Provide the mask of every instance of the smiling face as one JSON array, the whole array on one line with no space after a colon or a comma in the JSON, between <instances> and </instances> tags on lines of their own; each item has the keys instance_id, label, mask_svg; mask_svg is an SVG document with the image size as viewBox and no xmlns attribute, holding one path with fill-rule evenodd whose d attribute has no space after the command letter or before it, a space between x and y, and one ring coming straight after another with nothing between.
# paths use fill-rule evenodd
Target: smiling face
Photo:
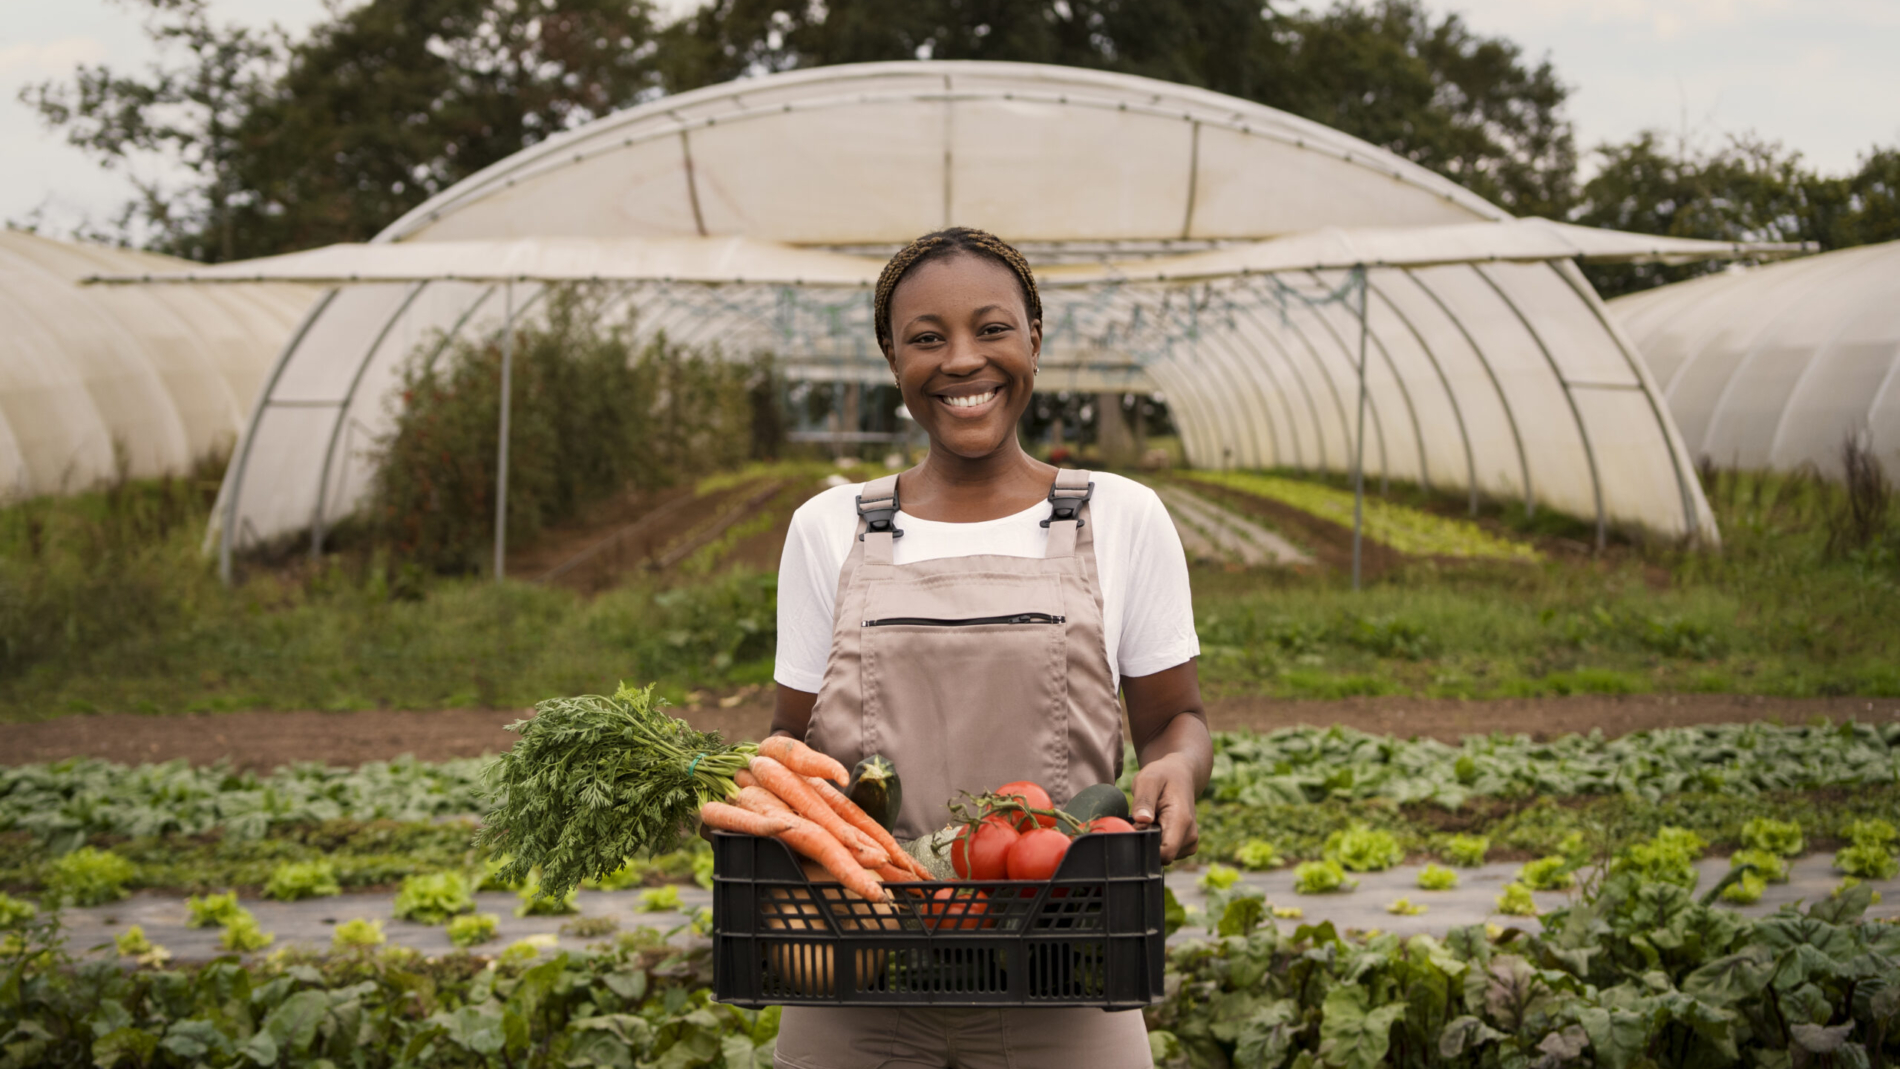
<instances>
[{"instance_id":1,"label":"smiling face","mask_svg":"<svg viewBox=\"0 0 1900 1069\"><path fill-rule=\"evenodd\" d=\"M982 458L1015 443L1015 428L1030 400L1041 341L1041 321L1029 318L1022 286L1010 268L986 256L960 252L918 263L902 277L890 299L891 342L887 354L909 411L930 438L932 447L969 459Z\"/></svg>"}]
</instances>

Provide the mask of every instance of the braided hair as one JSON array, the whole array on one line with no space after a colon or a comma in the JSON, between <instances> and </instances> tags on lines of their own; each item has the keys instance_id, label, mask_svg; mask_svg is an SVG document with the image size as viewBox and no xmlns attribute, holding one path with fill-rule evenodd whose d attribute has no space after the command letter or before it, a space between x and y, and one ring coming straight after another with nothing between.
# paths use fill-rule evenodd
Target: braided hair
<instances>
[{"instance_id":1,"label":"braided hair","mask_svg":"<svg viewBox=\"0 0 1900 1069\"><path fill-rule=\"evenodd\" d=\"M891 302L896 287L910 269L922 263L960 253L968 253L992 259L1010 269L1015 275L1023 293L1029 317L1032 321L1042 319L1042 310L1037 285L1028 262L1017 249L989 232L967 227L951 227L921 236L896 253L883 269L876 286L874 298L874 327L879 345L888 351L892 345Z\"/></svg>"}]
</instances>

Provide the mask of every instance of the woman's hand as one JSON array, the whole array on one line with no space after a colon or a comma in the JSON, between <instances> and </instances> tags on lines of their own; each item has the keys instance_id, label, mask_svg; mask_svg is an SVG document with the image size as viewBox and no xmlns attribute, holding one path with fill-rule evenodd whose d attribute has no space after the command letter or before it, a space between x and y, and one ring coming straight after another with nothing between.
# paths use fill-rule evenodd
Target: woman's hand
<instances>
[{"instance_id":1,"label":"woman's hand","mask_svg":"<svg viewBox=\"0 0 1900 1069\"><path fill-rule=\"evenodd\" d=\"M1195 661L1188 662L1144 677L1126 677L1122 680L1132 737L1140 767L1134 781L1133 825L1140 828L1158 825L1162 830L1161 858L1164 863L1194 854L1199 842L1195 803L1211 772L1212 744L1201 703Z\"/></svg>"},{"instance_id":2,"label":"woman's hand","mask_svg":"<svg viewBox=\"0 0 1900 1069\"><path fill-rule=\"evenodd\" d=\"M1169 754L1148 763L1140 769L1133 782L1134 805L1131 822L1139 829L1158 824L1162 832L1160 851L1161 860L1166 863L1195 854L1198 844L1198 826L1196 818L1195 800L1198 793L1194 772L1187 758L1180 754Z\"/></svg>"}]
</instances>

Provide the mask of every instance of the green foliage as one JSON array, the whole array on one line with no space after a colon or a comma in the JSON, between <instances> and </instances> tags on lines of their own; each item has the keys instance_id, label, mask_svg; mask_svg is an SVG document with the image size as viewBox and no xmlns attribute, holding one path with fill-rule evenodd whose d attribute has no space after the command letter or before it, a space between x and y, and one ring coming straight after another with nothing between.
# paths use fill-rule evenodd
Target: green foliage
<instances>
[{"instance_id":1,"label":"green foliage","mask_svg":"<svg viewBox=\"0 0 1900 1069\"><path fill-rule=\"evenodd\" d=\"M335 896L342 892L336 878L335 866L326 860L283 863L273 870L264 890L265 897L286 901L294 901L315 897Z\"/></svg>"},{"instance_id":2,"label":"green foliage","mask_svg":"<svg viewBox=\"0 0 1900 1069\"><path fill-rule=\"evenodd\" d=\"M648 488L744 462L751 442L751 379L768 371L657 338L637 349L626 325L603 324L597 310L610 294L585 286L554 289L540 307L542 326L518 328L511 373L510 538L529 542L545 526L573 516L593 501L632 485ZM366 516L375 535L402 559L441 573L480 572L492 555L501 355L499 339L458 337L444 351L439 340L421 345L406 367L394 429L380 442Z\"/></svg>"},{"instance_id":3,"label":"green foliage","mask_svg":"<svg viewBox=\"0 0 1900 1069\"><path fill-rule=\"evenodd\" d=\"M1443 850L1445 858L1454 865L1469 868L1481 866L1490 847L1490 840L1485 836L1459 833L1454 835L1446 841Z\"/></svg>"},{"instance_id":4,"label":"green foliage","mask_svg":"<svg viewBox=\"0 0 1900 1069\"><path fill-rule=\"evenodd\" d=\"M1506 885L1503 891L1496 899L1496 911L1503 914L1515 916L1536 916L1539 912L1530 888L1520 882L1511 882Z\"/></svg>"},{"instance_id":5,"label":"green foliage","mask_svg":"<svg viewBox=\"0 0 1900 1069\"><path fill-rule=\"evenodd\" d=\"M539 870L531 870L524 879L517 893L518 904L514 912L517 917L570 915L578 912L577 901L578 887L572 888L563 893L554 893L543 889Z\"/></svg>"},{"instance_id":6,"label":"green foliage","mask_svg":"<svg viewBox=\"0 0 1900 1069\"><path fill-rule=\"evenodd\" d=\"M1531 546L1498 538L1470 521L1438 516L1369 496L1363 501L1365 536L1402 553L1425 556L1534 562L1540 557ZM1229 488L1286 504L1317 517L1351 527L1354 501L1352 494L1310 482L1251 472L1221 471L1190 471L1181 473L1182 478ZM1416 636L1389 640L1395 642L1418 642ZM1408 630L1408 637L1418 633Z\"/></svg>"},{"instance_id":7,"label":"green foliage","mask_svg":"<svg viewBox=\"0 0 1900 1069\"><path fill-rule=\"evenodd\" d=\"M459 872L449 871L404 877L394 903L394 916L432 925L445 923L451 916L472 911L475 907L466 877Z\"/></svg>"},{"instance_id":8,"label":"green foliage","mask_svg":"<svg viewBox=\"0 0 1900 1069\"><path fill-rule=\"evenodd\" d=\"M649 889L641 892L638 898L636 909L641 912L678 912L684 908L677 886L668 885L663 887Z\"/></svg>"},{"instance_id":9,"label":"green foliage","mask_svg":"<svg viewBox=\"0 0 1900 1069\"><path fill-rule=\"evenodd\" d=\"M596 916L583 916L563 923L559 929L560 935L580 939L597 939L613 934L619 930L619 922L610 917Z\"/></svg>"},{"instance_id":10,"label":"green foliage","mask_svg":"<svg viewBox=\"0 0 1900 1069\"><path fill-rule=\"evenodd\" d=\"M1459 884L1459 876L1455 870L1436 864L1428 864L1420 870L1417 879L1417 886L1423 890L1436 891L1455 889Z\"/></svg>"},{"instance_id":11,"label":"green foliage","mask_svg":"<svg viewBox=\"0 0 1900 1069\"><path fill-rule=\"evenodd\" d=\"M1756 903L1765 891L1768 882L1760 873L1749 872L1743 874L1737 879L1722 889L1720 897L1725 901L1740 905L1746 905Z\"/></svg>"},{"instance_id":12,"label":"green foliage","mask_svg":"<svg viewBox=\"0 0 1900 1069\"><path fill-rule=\"evenodd\" d=\"M1286 863L1272 843L1265 839L1253 838L1242 844L1233 854L1234 859L1244 868L1255 871L1259 871L1277 867Z\"/></svg>"},{"instance_id":13,"label":"green foliage","mask_svg":"<svg viewBox=\"0 0 1900 1069\"><path fill-rule=\"evenodd\" d=\"M1867 879L1890 879L1900 874L1900 861L1888 847L1876 842L1854 842L1837 852L1834 859L1834 867L1846 875Z\"/></svg>"},{"instance_id":14,"label":"green foliage","mask_svg":"<svg viewBox=\"0 0 1900 1069\"><path fill-rule=\"evenodd\" d=\"M1334 860L1304 861L1295 866L1294 875L1295 880L1294 889L1297 894L1316 894L1350 890L1357 886L1357 880L1348 878L1340 864Z\"/></svg>"},{"instance_id":15,"label":"green foliage","mask_svg":"<svg viewBox=\"0 0 1900 1069\"><path fill-rule=\"evenodd\" d=\"M332 949L343 950L371 948L386 945L387 939L379 919L354 918L340 923L333 932ZM451 923L451 941L454 937L453 924L466 918L457 917Z\"/></svg>"},{"instance_id":16,"label":"green foliage","mask_svg":"<svg viewBox=\"0 0 1900 1069\"><path fill-rule=\"evenodd\" d=\"M240 909L233 917L224 924L220 937L220 946L229 951L246 952L261 949L274 942L274 935L261 930L254 916L247 910Z\"/></svg>"},{"instance_id":17,"label":"green foliage","mask_svg":"<svg viewBox=\"0 0 1900 1069\"><path fill-rule=\"evenodd\" d=\"M97 905L123 898L126 894L125 885L134 878L136 871L131 863L116 854L87 846L83 846L53 861L46 885L48 897L61 902L81 906Z\"/></svg>"},{"instance_id":18,"label":"green foliage","mask_svg":"<svg viewBox=\"0 0 1900 1069\"><path fill-rule=\"evenodd\" d=\"M1213 862L1197 881L1203 891L1228 890L1238 882L1241 873L1237 869Z\"/></svg>"},{"instance_id":19,"label":"green foliage","mask_svg":"<svg viewBox=\"0 0 1900 1069\"><path fill-rule=\"evenodd\" d=\"M717 733L701 733L664 712L665 703L652 690L623 687L612 697L588 696L543 701L532 718L509 725L522 738L490 765L485 777L492 803L476 841L487 850L511 856L500 876L517 880L538 865L540 885L549 896L562 897L584 878L604 878L622 867L628 857L644 857L677 849L703 801L726 796L733 773L744 766L752 748L728 746Z\"/></svg>"},{"instance_id":20,"label":"green foliage","mask_svg":"<svg viewBox=\"0 0 1900 1069\"><path fill-rule=\"evenodd\" d=\"M1764 883L1771 882L1779 883L1788 881L1788 865L1781 855L1769 851L1756 849L1747 849L1734 852L1730 858L1731 867L1751 867Z\"/></svg>"},{"instance_id":21,"label":"green foliage","mask_svg":"<svg viewBox=\"0 0 1900 1069\"><path fill-rule=\"evenodd\" d=\"M39 910L34 903L16 898L4 892L0 892L0 929L7 929L17 927L36 916Z\"/></svg>"},{"instance_id":22,"label":"green foliage","mask_svg":"<svg viewBox=\"0 0 1900 1069\"><path fill-rule=\"evenodd\" d=\"M1750 820L1742 826L1741 843L1751 850L1774 854L1783 857L1796 857L1805 849L1801 826L1797 822L1778 820L1770 817L1759 817Z\"/></svg>"},{"instance_id":23,"label":"green foliage","mask_svg":"<svg viewBox=\"0 0 1900 1069\"><path fill-rule=\"evenodd\" d=\"M1374 872L1388 869L1404 861L1404 851L1391 833L1363 826L1355 826L1329 835L1324 847L1324 858L1354 872Z\"/></svg>"},{"instance_id":24,"label":"green foliage","mask_svg":"<svg viewBox=\"0 0 1900 1069\"><path fill-rule=\"evenodd\" d=\"M118 954L131 957L149 953L154 947L145 934L141 925L135 924L128 927L126 931L115 937L115 944Z\"/></svg>"},{"instance_id":25,"label":"green foliage","mask_svg":"<svg viewBox=\"0 0 1900 1069\"><path fill-rule=\"evenodd\" d=\"M489 942L497 938L499 919L494 913L473 913L454 917L448 922L447 935L452 945L459 948L466 948Z\"/></svg>"},{"instance_id":26,"label":"green foliage","mask_svg":"<svg viewBox=\"0 0 1900 1069\"><path fill-rule=\"evenodd\" d=\"M1676 827L1663 827L1650 839L1632 844L1613 860L1609 870L1614 874L1629 874L1647 882L1662 882L1693 889L1700 878L1695 863L1707 849L1707 843L1693 831Z\"/></svg>"},{"instance_id":27,"label":"green foliage","mask_svg":"<svg viewBox=\"0 0 1900 1069\"><path fill-rule=\"evenodd\" d=\"M244 911L238 902L236 892L189 897L186 903L188 915L187 926L194 928L229 926Z\"/></svg>"},{"instance_id":28,"label":"green foliage","mask_svg":"<svg viewBox=\"0 0 1900 1069\"><path fill-rule=\"evenodd\" d=\"M1552 856L1533 860L1521 866L1517 875L1517 881L1534 891L1548 891L1569 889L1575 885L1572 862L1564 856Z\"/></svg>"},{"instance_id":29,"label":"green foliage","mask_svg":"<svg viewBox=\"0 0 1900 1069\"><path fill-rule=\"evenodd\" d=\"M1419 904L1412 903L1408 897L1401 897L1389 903L1384 907L1387 913L1403 916L1412 916L1421 915L1427 912L1427 907Z\"/></svg>"},{"instance_id":30,"label":"green foliage","mask_svg":"<svg viewBox=\"0 0 1900 1069\"><path fill-rule=\"evenodd\" d=\"M1896 841L1896 830L1893 824L1885 819L1872 819L1856 820L1845 829L1845 835L1854 845L1888 847Z\"/></svg>"}]
</instances>

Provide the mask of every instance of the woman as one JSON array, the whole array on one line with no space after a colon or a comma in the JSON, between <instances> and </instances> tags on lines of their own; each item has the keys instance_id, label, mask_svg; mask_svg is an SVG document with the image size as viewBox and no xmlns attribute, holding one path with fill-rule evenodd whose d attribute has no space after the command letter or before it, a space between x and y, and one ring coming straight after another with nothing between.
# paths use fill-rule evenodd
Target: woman
<instances>
[{"instance_id":1,"label":"woman","mask_svg":"<svg viewBox=\"0 0 1900 1069\"><path fill-rule=\"evenodd\" d=\"M955 795L1025 778L1043 784L1059 806L1085 786L1117 779L1123 752L1120 686L1139 763L1132 816L1136 826L1160 825L1164 861L1192 853L1197 840L1193 803L1210 774L1211 752L1193 658L1198 655L1184 555L1165 509L1147 487L1110 474L1060 471L1025 454L1015 431L1032 394L1042 342L1041 306L1032 272L1017 250L984 231L955 228L920 237L889 261L875 290L874 328L906 407L930 439L925 460L901 475L823 492L795 514L781 562L774 732L797 736L848 765L874 751L894 760L905 786L896 835L917 838L945 825ZM1102 1069L1151 1065L1141 1014L1082 1008L1008 1009L786 1007L777 1048L778 1066L794 1069L1087 1066Z\"/></svg>"}]
</instances>

